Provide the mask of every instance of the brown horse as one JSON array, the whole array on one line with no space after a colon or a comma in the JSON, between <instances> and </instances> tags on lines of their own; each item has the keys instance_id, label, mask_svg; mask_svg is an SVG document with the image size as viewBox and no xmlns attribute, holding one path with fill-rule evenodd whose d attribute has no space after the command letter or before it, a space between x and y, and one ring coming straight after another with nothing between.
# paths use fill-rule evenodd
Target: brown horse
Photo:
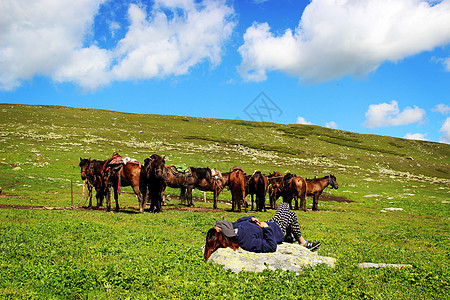
<instances>
[{"instance_id":1,"label":"brown horse","mask_svg":"<svg viewBox=\"0 0 450 300\"><path fill-rule=\"evenodd\" d=\"M223 188L222 180L220 175L213 176L210 168L197 168L191 167L190 170L194 179L194 187L202 191L208 192L213 192L213 200L214 198L213 207L215 209L217 209L218 196L220 192ZM192 190L187 193L188 198L192 203Z\"/></svg>"},{"instance_id":2,"label":"brown horse","mask_svg":"<svg viewBox=\"0 0 450 300\"><path fill-rule=\"evenodd\" d=\"M165 163L165 155L164 157L154 154L147 158L146 157L144 165L147 181L148 195L150 199L150 212L156 213L161 212L161 208L163 200L163 193L166 187L166 183L164 175Z\"/></svg>"},{"instance_id":3,"label":"brown horse","mask_svg":"<svg viewBox=\"0 0 450 300\"><path fill-rule=\"evenodd\" d=\"M178 171L175 166L169 166L164 168L164 174L166 185L172 188L181 188L180 199L182 201L186 199L188 206L194 207L192 199L192 190L194 187L195 179L191 171L184 173Z\"/></svg>"},{"instance_id":4,"label":"brown horse","mask_svg":"<svg viewBox=\"0 0 450 300\"><path fill-rule=\"evenodd\" d=\"M89 203L88 207L92 207L92 192L93 186L92 182L93 178L92 179L90 175L89 177L89 166L91 162L91 159L82 159L80 156L80 161L79 166L81 169L81 178L83 182L87 186L88 192L87 198L89 199ZM99 206L98 199L97 200L97 206ZM84 189L83 192L84 194Z\"/></svg>"},{"instance_id":5,"label":"brown horse","mask_svg":"<svg viewBox=\"0 0 450 300\"><path fill-rule=\"evenodd\" d=\"M290 207L292 210L292 198L295 202L295 209L299 209L298 202L298 198L300 198L300 205L302 210L306 211L306 181L303 177L298 177L289 173L284 176L283 183L283 188L282 192L283 202L288 202Z\"/></svg>"},{"instance_id":6,"label":"brown horse","mask_svg":"<svg viewBox=\"0 0 450 300\"><path fill-rule=\"evenodd\" d=\"M92 207L92 190L94 187L96 191L97 207L99 207L102 205L104 197L106 196L106 187L101 170L98 173L92 166L97 163L97 160L85 159L80 158L80 162L79 165L81 169L81 177L84 182L85 180L88 190L88 195L89 203L88 207Z\"/></svg>"},{"instance_id":7,"label":"brown horse","mask_svg":"<svg viewBox=\"0 0 450 300\"><path fill-rule=\"evenodd\" d=\"M81 169L81 178L86 184L88 191L87 199L89 199L89 203L88 207L92 207L92 191L94 187L96 191L97 207L101 206L104 198L106 194L104 181L102 179L101 175L95 174L94 173L91 167L93 163L90 158L88 159L84 159L80 158L80 162L79 165Z\"/></svg>"},{"instance_id":8,"label":"brown horse","mask_svg":"<svg viewBox=\"0 0 450 300\"><path fill-rule=\"evenodd\" d=\"M268 182L268 178L263 174L259 171L255 171L254 174L249 177L247 187L248 192L246 193L251 195L251 210L253 210L253 202L254 204L253 196L256 195L256 211L262 211L262 210L266 211L265 202L265 196L267 192Z\"/></svg>"},{"instance_id":9,"label":"brown horse","mask_svg":"<svg viewBox=\"0 0 450 300\"><path fill-rule=\"evenodd\" d=\"M269 184L270 184L268 190L269 194L270 206L273 210L277 208L276 202L278 198L282 195L283 184L283 180L284 176L279 172L274 172L273 174L269 174L268 176Z\"/></svg>"},{"instance_id":10,"label":"brown horse","mask_svg":"<svg viewBox=\"0 0 450 300\"><path fill-rule=\"evenodd\" d=\"M136 161L129 161L125 164L121 156L112 160L107 161L103 167L105 173L107 178L107 188L108 192L107 197L107 211L111 211L110 190L111 186L113 186L115 203L116 203L115 211L118 212L119 208L118 195L121 187L131 186L138 199L140 213L144 213L144 208L147 189L146 182L146 173L141 164Z\"/></svg>"},{"instance_id":11,"label":"brown horse","mask_svg":"<svg viewBox=\"0 0 450 300\"><path fill-rule=\"evenodd\" d=\"M307 192L307 196L312 196L313 198L313 203L312 210L317 212L318 208L318 200L324 189L329 185L333 188L337 190L338 188L338 184L334 175L331 175L320 178L310 179L306 179ZM304 210L306 210L306 204L305 202L305 206Z\"/></svg>"},{"instance_id":12,"label":"brown horse","mask_svg":"<svg viewBox=\"0 0 450 300\"><path fill-rule=\"evenodd\" d=\"M245 190L246 184L245 173L242 168L236 166L231 169L229 176L228 185L232 195L232 211L235 211L237 209L238 212L241 212L241 205L243 205L246 213L247 211L248 204L245 200Z\"/></svg>"}]
</instances>

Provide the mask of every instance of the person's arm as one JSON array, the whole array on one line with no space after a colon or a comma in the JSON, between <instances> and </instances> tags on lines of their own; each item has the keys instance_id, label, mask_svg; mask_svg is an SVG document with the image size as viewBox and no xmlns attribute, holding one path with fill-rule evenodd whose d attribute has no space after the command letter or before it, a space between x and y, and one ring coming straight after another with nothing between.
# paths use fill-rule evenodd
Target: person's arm
<instances>
[{"instance_id":1,"label":"person's arm","mask_svg":"<svg viewBox=\"0 0 450 300\"><path fill-rule=\"evenodd\" d=\"M242 248L248 251L255 252L260 252L264 253L271 252L275 252L277 248L277 244L276 240L274 236L273 228L269 227L261 227L262 233L262 237L260 232L256 231L252 231L249 235L249 231L246 232L244 231L239 240Z\"/></svg>"},{"instance_id":2,"label":"person's arm","mask_svg":"<svg viewBox=\"0 0 450 300\"><path fill-rule=\"evenodd\" d=\"M245 216L247 217L242 217L237 220L233 223L239 223L249 221L247 222L251 222L252 221L254 217L252 216Z\"/></svg>"}]
</instances>

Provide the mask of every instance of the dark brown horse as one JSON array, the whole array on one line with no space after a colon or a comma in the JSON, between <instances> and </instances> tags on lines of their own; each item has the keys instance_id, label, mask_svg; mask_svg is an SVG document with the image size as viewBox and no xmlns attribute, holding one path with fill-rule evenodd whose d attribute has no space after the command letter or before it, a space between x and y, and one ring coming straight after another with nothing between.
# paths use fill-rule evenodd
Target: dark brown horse
<instances>
[{"instance_id":1,"label":"dark brown horse","mask_svg":"<svg viewBox=\"0 0 450 300\"><path fill-rule=\"evenodd\" d=\"M266 211L265 202L265 196L267 192L268 182L268 178L263 174L259 171L255 171L254 174L249 177L247 187L248 192L246 193L251 195L251 210L253 210L253 205L254 203L253 196L256 195L256 211L262 211L262 210Z\"/></svg>"},{"instance_id":2,"label":"dark brown horse","mask_svg":"<svg viewBox=\"0 0 450 300\"><path fill-rule=\"evenodd\" d=\"M247 212L248 203L245 201L246 185L245 173L241 167L235 166L230 171L228 182L229 189L232 195L232 211L236 211L241 212L241 207L243 204L245 212Z\"/></svg>"},{"instance_id":3,"label":"dark brown horse","mask_svg":"<svg viewBox=\"0 0 450 300\"><path fill-rule=\"evenodd\" d=\"M210 168L197 168L191 167L190 170L194 179L194 187L202 191L209 192L213 192L213 208L217 210L218 196L223 187L223 183L222 178L219 174L213 175ZM187 196L192 202L192 191L188 191Z\"/></svg>"},{"instance_id":4,"label":"dark brown horse","mask_svg":"<svg viewBox=\"0 0 450 300\"><path fill-rule=\"evenodd\" d=\"M191 171L184 173L178 171L175 166L169 166L164 168L164 174L166 185L172 188L180 188L181 190L180 197L180 201L187 200L187 206L195 207L192 200L192 190L194 187L195 179Z\"/></svg>"},{"instance_id":5,"label":"dark brown horse","mask_svg":"<svg viewBox=\"0 0 450 300\"><path fill-rule=\"evenodd\" d=\"M313 203L312 210L317 212L318 208L318 200L324 189L329 185L333 188L337 190L338 188L338 184L334 175L331 175L320 178L310 179L306 179L307 192L307 196L312 196L313 198ZM306 210L306 204L305 202L305 206L304 210Z\"/></svg>"},{"instance_id":6,"label":"dark brown horse","mask_svg":"<svg viewBox=\"0 0 450 300\"><path fill-rule=\"evenodd\" d=\"M287 202L292 210L292 198L295 202L295 209L299 209L298 202L298 198L300 198L300 206L302 210L306 211L306 181L304 178L293 175L289 173L284 176L283 181L283 188L282 192L283 202Z\"/></svg>"},{"instance_id":7,"label":"dark brown horse","mask_svg":"<svg viewBox=\"0 0 450 300\"><path fill-rule=\"evenodd\" d=\"M88 193L87 198L89 199L89 203L88 207L92 207L92 188L93 190L92 178L89 174L89 166L91 162L91 159L82 159L80 156L80 161L79 166L81 169L81 178L83 182L86 186L88 190ZM97 200L97 206L99 206L98 199ZM84 187L83 189L83 194L84 192Z\"/></svg>"},{"instance_id":8,"label":"dark brown horse","mask_svg":"<svg viewBox=\"0 0 450 300\"><path fill-rule=\"evenodd\" d=\"M278 199L282 194L283 185L283 181L284 175L283 175L279 172L274 172L273 174L269 174L268 176L269 184L270 184L268 190L270 203L270 207L273 209L277 208L276 202Z\"/></svg>"},{"instance_id":9,"label":"dark brown horse","mask_svg":"<svg viewBox=\"0 0 450 300\"><path fill-rule=\"evenodd\" d=\"M165 157L162 157L156 154L154 154L145 160L144 166L146 175L148 191L148 195L150 199L150 212L156 213L161 212L161 208L163 199L163 193L166 187L166 183L164 175L165 163Z\"/></svg>"},{"instance_id":10,"label":"dark brown horse","mask_svg":"<svg viewBox=\"0 0 450 300\"><path fill-rule=\"evenodd\" d=\"M88 189L88 195L89 203L88 207L92 207L92 191L94 187L96 191L97 207L99 207L102 205L104 197L106 196L106 185L103 179L103 175L100 169L97 173L93 167L94 163L95 165L98 161L97 160L85 159L80 158L80 161L79 165L81 169L81 179L85 182Z\"/></svg>"},{"instance_id":11,"label":"dark brown horse","mask_svg":"<svg viewBox=\"0 0 450 300\"><path fill-rule=\"evenodd\" d=\"M119 208L118 196L120 191L120 187L132 186L131 187L138 198L140 214L144 212L144 208L147 189L146 182L146 178L147 174L140 163L132 160L125 163L121 157L118 157L112 160L108 160L103 167L103 170L106 175L108 184L107 191L108 189L107 200L107 211L111 211L111 205L110 188L113 186L115 203L116 203L115 211L118 212Z\"/></svg>"}]
</instances>

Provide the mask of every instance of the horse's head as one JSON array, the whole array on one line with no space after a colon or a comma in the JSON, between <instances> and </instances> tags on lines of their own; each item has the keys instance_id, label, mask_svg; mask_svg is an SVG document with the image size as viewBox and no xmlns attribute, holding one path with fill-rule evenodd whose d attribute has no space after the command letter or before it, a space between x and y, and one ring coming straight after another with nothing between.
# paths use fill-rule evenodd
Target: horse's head
<instances>
[{"instance_id":1,"label":"horse's head","mask_svg":"<svg viewBox=\"0 0 450 300\"><path fill-rule=\"evenodd\" d=\"M148 174L156 177L160 179L164 179L165 156L163 157L162 157L156 154L154 154L148 158L144 160L144 165L147 169Z\"/></svg>"},{"instance_id":2,"label":"horse's head","mask_svg":"<svg viewBox=\"0 0 450 300\"><path fill-rule=\"evenodd\" d=\"M329 183L332 187L333 188L337 190L338 188L338 184L336 180L336 177L334 175L330 175L329 178Z\"/></svg>"},{"instance_id":3,"label":"horse's head","mask_svg":"<svg viewBox=\"0 0 450 300\"><path fill-rule=\"evenodd\" d=\"M82 159L80 156L80 161L79 165L81 169L81 179L86 181L89 170L89 167L91 162L90 158L88 159Z\"/></svg>"}]
</instances>

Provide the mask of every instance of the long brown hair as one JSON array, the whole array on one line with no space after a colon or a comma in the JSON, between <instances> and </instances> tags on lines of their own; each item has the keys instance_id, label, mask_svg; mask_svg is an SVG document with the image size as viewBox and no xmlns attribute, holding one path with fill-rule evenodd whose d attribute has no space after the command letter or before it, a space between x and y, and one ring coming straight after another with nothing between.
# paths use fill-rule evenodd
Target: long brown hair
<instances>
[{"instance_id":1,"label":"long brown hair","mask_svg":"<svg viewBox=\"0 0 450 300\"><path fill-rule=\"evenodd\" d=\"M204 252L204 260L206 261L211 255L211 254L219 248L226 248L228 247L236 251L239 247L239 242L237 237L227 238L220 230L219 232L214 228L212 228L207 232L206 241Z\"/></svg>"}]
</instances>

